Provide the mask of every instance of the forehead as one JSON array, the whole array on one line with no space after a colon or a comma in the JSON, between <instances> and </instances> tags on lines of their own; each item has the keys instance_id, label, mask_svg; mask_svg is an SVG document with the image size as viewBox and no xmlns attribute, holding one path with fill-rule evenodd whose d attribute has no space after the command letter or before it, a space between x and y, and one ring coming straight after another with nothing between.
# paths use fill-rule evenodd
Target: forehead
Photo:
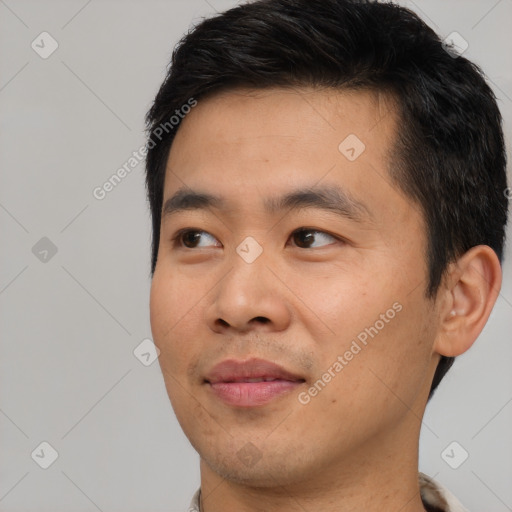
<instances>
[{"instance_id":1,"label":"forehead","mask_svg":"<svg viewBox=\"0 0 512 512\"><path fill-rule=\"evenodd\" d=\"M263 90L245 89L227 90L201 100L180 125L169 155L168 164L171 169L197 168L214 170L215 164L227 163L231 159L238 159L240 168L249 163L280 163L285 159L292 167L299 159L309 163L316 162L320 173L325 162L334 162L355 155L344 152L354 146L357 156L361 151L361 161L368 163L377 162L380 166L387 164L397 124L393 101L390 96L380 92L305 88L299 89L272 88ZM358 167L357 161L352 160L352 167ZM285 171L286 165L281 165L281 172Z\"/></svg>"},{"instance_id":2,"label":"forehead","mask_svg":"<svg viewBox=\"0 0 512 512\"><path fill-rule=\"evenodd\" d=\"M386 94L365 90L341 90L308 88L294 89L275 88L271 89L236 89L224 91L201 100L181 123L170 152L167 164L164 197L185 186L212 191L247 197L243 192L251 189L267 196L273 193L286 193L292 187L311 187L319 184L336 183L354 196L362 193L371 203L381 191L398 193L397 186L390 181L389 168L392 157L391 153L397 125L393 100Z\"/></svg>"},{"instance_id":3,"label":"forehead","mask_svg":"<svg viewBox=\"0 0 512 512\"><path fill-rule=\"evenodd\" d=\"M375 147L388 146L392 141L392 137L396 124L396 111L393 97L382 92L367 90L350 90L326 88L269 88L267 89L230 89L203 98L181 124L173 146L180 145L194 133L195 143L200 143L202 148L214 147L220 143L240 143L267 137L278 137L280 145L284 143L286 138L300 140L303 144L320 146L326 150L328 143L333 150L338 150L338 142L352 133ZM199 141L201 135L208 135L211 137ZM210 139L213 134L216 140Z\"/></svg>"}]
</instances>

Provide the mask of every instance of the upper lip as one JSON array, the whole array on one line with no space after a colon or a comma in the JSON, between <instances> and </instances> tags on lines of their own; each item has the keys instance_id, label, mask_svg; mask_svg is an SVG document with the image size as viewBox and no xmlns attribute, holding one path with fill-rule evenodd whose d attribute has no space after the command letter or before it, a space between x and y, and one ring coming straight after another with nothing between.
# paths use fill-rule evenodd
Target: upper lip
<instances>
[{"instance_id":1,"label":"upper lip","mask_svg":"<svg viewBox=\"0 0 512 512\"><path fill-rule=\"evenodd\" d=\"M222 382L245 382L249 379L259 379L257 378L276 379L302 382L306 380L298 375L293 373L274 363L261 359L253 358L245 361L241 361L232 359L226 360L216 365L210 370L204 380L212 384Z\"/></svg>"}]
</instances>

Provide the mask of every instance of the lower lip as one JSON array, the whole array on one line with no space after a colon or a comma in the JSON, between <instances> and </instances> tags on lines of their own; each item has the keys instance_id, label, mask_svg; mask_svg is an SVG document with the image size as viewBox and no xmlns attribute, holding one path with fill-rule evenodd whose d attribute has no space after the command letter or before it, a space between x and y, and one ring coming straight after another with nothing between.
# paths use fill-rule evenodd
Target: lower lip
<instances>
[{"instance_id":1,"label":"lower lip","mask_svg":"<svg viewBox=\"0 0 512 512\"><path fill-rule=\"evenodd\" d=\"M241 407L251 407L263 405L295 389L303 383L298 381L276 380L275 381L249 382L220 382L209 385L215 395L228 404Z\"/></svg>"}]
</instances>

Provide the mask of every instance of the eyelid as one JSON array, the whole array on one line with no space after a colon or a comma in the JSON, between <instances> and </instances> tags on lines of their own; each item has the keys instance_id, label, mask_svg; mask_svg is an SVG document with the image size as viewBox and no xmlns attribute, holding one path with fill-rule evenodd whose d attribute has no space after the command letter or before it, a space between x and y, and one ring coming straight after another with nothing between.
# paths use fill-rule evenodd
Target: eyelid
<instances>
[{"instance_id":1,"label":"eyelid","mask_svg":"<svg viewBox=\"0 0 512 512\"><path fill-rule=\"evenodd\" d=\"M292 234L303 231L310 231L325 234L334 238L340 239L340 237L334 234L333 234L326 230L314 227L306 226L302 226L292 231L291 235Z\"/></svg>"}]
</instances>

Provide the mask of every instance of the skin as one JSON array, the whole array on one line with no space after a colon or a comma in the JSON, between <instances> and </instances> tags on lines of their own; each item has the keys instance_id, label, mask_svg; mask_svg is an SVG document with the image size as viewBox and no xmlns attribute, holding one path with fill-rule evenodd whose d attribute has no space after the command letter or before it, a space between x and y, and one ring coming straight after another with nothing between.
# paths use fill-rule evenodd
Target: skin
<instances>
[{"instance_id":1,"label":"skin","mask_svg":"<svg viewBox=\"0 0 512 512\"><path fill-rule=\"evenodd\" d=\"M418 484L418 440L429 389L440 354L457 356L469 348L485 324L498 293L501 280L500 265L493 251L484 245L474 248L450 265L435 300L427 299L426 232L421 209L400 191L389 175L394 136L399 127L392 100L373 92L278 88L265 90L234 89L200 101L181 124L168 157L163 203L182 187L225 197L226 206L181 211L162 218L158 259L152 282L150 308L152 329L167 390L180 425L201 458L202 510L207 512L397 510L402 512L423 511ZM229 406L216 397L203 379L214 365L226 359L246 360L255 357L270 360L303 377L306 381L296 389L260 407L246 408ZM338 186L367 211L358 221L316 207L267 213L263 201L298 189L322 186ZM401 309L307 404L298 400L349 348L359 333L374 325L395 303ZM367 148L352 162L337 147L350 134L355 134ZM249 264L235 250L247 236L254 238L264 251ZM184 227L204 231L189 248L175 235ZM307 244L293 232L304 227L311 228ZM239 455L250 451L249 461Z\"/></svg>"}]
</instances>

